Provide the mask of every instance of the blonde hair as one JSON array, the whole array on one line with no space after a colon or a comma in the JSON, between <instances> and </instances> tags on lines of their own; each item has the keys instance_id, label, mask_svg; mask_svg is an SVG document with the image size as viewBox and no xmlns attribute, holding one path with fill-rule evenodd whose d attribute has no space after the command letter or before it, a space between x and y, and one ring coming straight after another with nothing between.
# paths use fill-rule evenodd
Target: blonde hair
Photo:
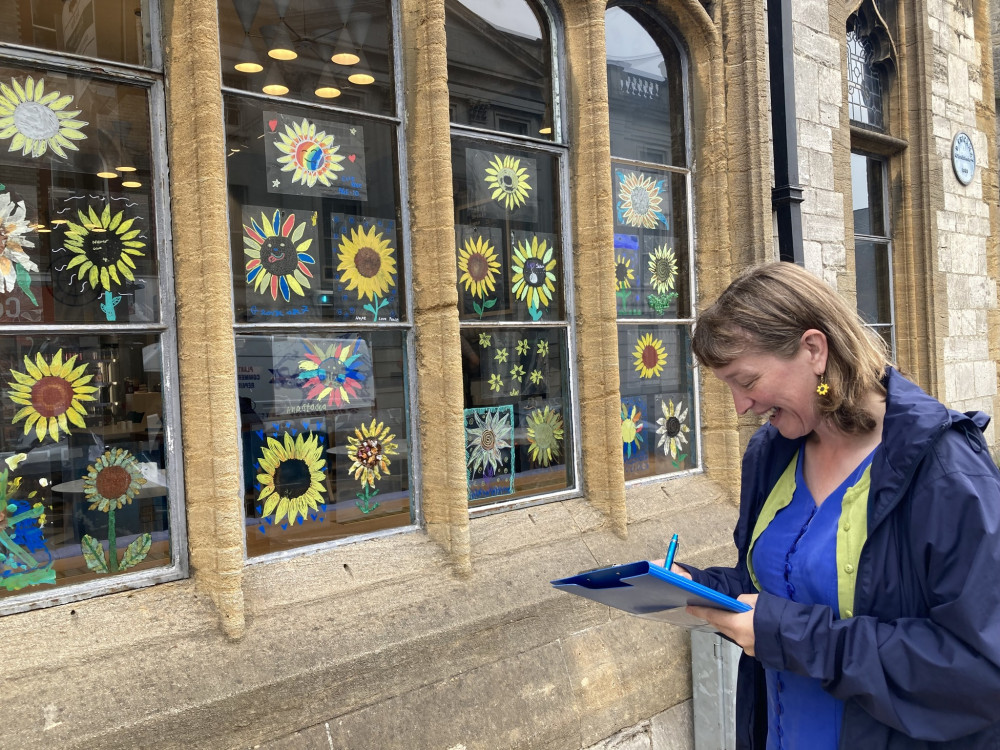
<instances>
[{"instance_id":1,"label":"blonde hair","mask_svg":"<svg viewBox=\"0 0 1000 750\"><path fill-rule=\"evenodd\" d=\"M745 353L766 353L790 360L799 349L802 334L809 329L819 330L826 336L828 348L825 378L830 387L828 395L818 397L820 412L845 432L857 434L871 431L876 425L875 419L864 406L865 398L872 392L886 395L881 382L892 363L885 342L866 326L855 311L827 284L797 265L784 261L754 267L742 273L696 321L692 343L694 353L700 363L712 369L724 367Z\"/></svg>"}]
</instances>

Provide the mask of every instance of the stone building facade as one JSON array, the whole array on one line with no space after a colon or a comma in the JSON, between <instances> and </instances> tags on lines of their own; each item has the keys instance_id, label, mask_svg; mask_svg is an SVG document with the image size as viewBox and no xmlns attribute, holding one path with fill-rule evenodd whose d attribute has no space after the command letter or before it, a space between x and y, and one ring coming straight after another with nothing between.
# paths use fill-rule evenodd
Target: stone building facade
<instances>
[{"instance_id":1,"label":"stone building facade","mask_svg":"<svg viewBox=\"0 0 1000 750\"><path fill-rule=\"evenodd\" d=\"M134 407L158 393L159 452L147 416L142 422L149 476L122 485L117 553L111 495L101 507L101 451L87 452L57 486L98 506L85 512L38 486L43 511L15 509L54 540L52 515L77 518L76 568L56 566L46 585L10 585L0 604L6 716L0 748L552 748L692 746L689 634L557 593L548 581L580 570L661 555L669 532L680 533L683 559L699 565L731 561L741 449L757 423L734 414L727 388L695 367L683 345L692 317L744 267L778 258L769 45L782 45L793 86L795 182L799 261L860 306L914 381L955 408L998 413L997 229L995 17L980 0L739 2L561 0L332 2L322 5L332 31L353 25L366 8L366 27L384 33L381 100L345 85L341 106L246 89L230 70L241 41L276 50L282 25L315 42L293 14L312 0L122 3L114 18L140 18L148 57L107 53L101 30L113 25L96 1L45 21L42 0L16 0L14 31L0 36L0 124L17 103L48 108L61 129L93 138L129 117L129 86L146 93L146 161L157 195L148 199L146 243L160 252L158 315L114 321L113 283L91 281L96 318L71 317L68 301L36 320L0 321L2 364L37 385L36 366L69 382L77 403L88 387L61 359L91 327L130 355L154 387L121 392ZM374 233L373 215L392 220L396 314L379 319L386 288L370 287L372 310L347 323L324 312L301 329L249 312L255 265L267 241L302 240L291 213L312 205L305 189L275 199L243 155L281 151L279 121L291 140L319 120L346 145L363 129L370 193L356 213L326 193L316 240L334 283L361 240L339 225L360 216L359 231ZM402 392L399 401L351 434L334 393L366 398L330 385L324 437L289 410L278 419L253 426L242 375L270 377L276 402L280 384L248 356L247 342L308 335L323 343L291 367L320 383L348 337L381 393ZM525 330L563 354L557 424L541 405L509 429L522 454L508 472L471 459L470 435L501 418L486 378L473 380L467 344L484 360L509 336L511 357ZM547 163L554 197L538 199L536 216L556 206L553 224L535 234L561 247L558 291L485 328L483 287L462 283L462 243L471 236L508 242L511 279L517 246L533 223L511 224L509 212L539 193ZM472 190L457 162L483 152L516 154L534 182L501 213L462 214ZM668 237L684 291L630 322L624 260ZM621 123L655 127L615 101L622 90L669 93L675 153L629 152ZM28 146L29 165L0 160L13 218L20 193L27 193L23 237L54 253L31 273L57 273L56 240L42 238L42 169ZM49 91L77 78L117 87L120 117L59 116L69 106L26 91L45 74ZM64 429L56 418L3 447L4 458L55 444L73 453L80 435L109 437L114 424L86 407L86 426ZM262 490L289 458L320 469L320 452L324 445L322 486L280 515ZM671 234L628 233L623 194L647 177L662 188ZM113 214L82 210L60 248L98 266L83 237L97 228L131 242ZM161 490L167 520L125 538L128 508L149 502L149 485ZM386 445L390 417L400 438L376 482L357 446L369 437ZM623 23L655 42L659 73L620 51ZM257 307L284 313L279 282L297 276L275 267ZM34 565L10 559L10 579L41 569L39 544L11 535ZM110 207L117 192L80 180L71 196L44 198L54 208L95 190ZM665 362L675 381L658 401L643 387ZM637 477L631 445L672 464ZM72 31L90 12L95 30L91 46L69 47ZM540 460L539 420L567 436ZM472 487L493 491L508 477L510 500L477 504ZM968 135L976 165L952 164L957 135ZM459 33L482 45L456 60ZM784 33L768 32L768 12L784 12ZM666 429L671 417L686 425L683 443ZM509 57L483 41L502 31ZM59 351L26 341L61 335ZM99 554L79 547L107 533ZM136 354L155 343L158 366ZM58 286L29 274L28 289ZM463 236L466 225L501 229ZM315 261L299 243L300 264Z\"/></svg>"}]
</instances>

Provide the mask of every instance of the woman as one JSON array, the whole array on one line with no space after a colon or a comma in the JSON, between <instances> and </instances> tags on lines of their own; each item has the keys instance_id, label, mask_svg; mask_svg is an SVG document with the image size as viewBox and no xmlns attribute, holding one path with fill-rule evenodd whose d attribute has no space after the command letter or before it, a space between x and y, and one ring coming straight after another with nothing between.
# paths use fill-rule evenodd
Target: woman
<instances>
[{"instance_id":1,"label":"woman","mask_svg":"<svg viewBox=\"0 0 1000 750\"><path fill-rule=\"evenodd\" d=\"M734 537L739 554L736 568L673 568L699 582L752 604L754 610L740 614L690 608L745 649L738 672L737 747L756 750L787 749L1000 748L1000 477L982 434L989 417L951 411L900 375L891 365L883 343L862 325L856 313L828 286L794 264L776 263L754 268L737 279L697 321L693 343L696 357L730 387L737 411L766 417L768 422L752 437L743 460L740 514Z\"/></svg>"}]
</instances>

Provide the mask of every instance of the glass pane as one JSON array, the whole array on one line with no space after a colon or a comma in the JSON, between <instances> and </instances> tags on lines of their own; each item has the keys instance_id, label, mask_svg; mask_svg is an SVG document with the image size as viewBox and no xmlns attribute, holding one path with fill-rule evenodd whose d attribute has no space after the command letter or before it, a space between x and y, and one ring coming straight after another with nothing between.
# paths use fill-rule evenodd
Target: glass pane
<instances>
[{"instance_id":1,"label":"glass pane","mask_svg":"<svg viewBox=\"0 0 1000 750\"><path fill-rule=\"evenodd\" d=\"M0 26L0 41L138 65L151 66L151 59L148 22L150 13L147 0L4 0L4 21Z\"/></svg>"},{"instance_id":2,"label":"glass pane","mask_svg":"<svg viewBox=\"0 0 1000 750\"><path fill-rule=\"evenodd\" d=\"M890 277L889 243L855 240L855 253L858 311L868 324L892 324L892 308Z\"/></svg>"},{"instance_id":3,"label":"glass pane","mask_svg":"<svg viewBox=\"0 0 1000 750\"><path fill-rule=\"evenodd\" d=\"M563 259L559 227L559 199L556 158L548 154L500 145L492 146L468 140L454 139L452 155L456 217L456 247L459 279L460 313L463 320L501 321L505 320L544 321L565 319L563 288Z\"/></svg>"},{"instance_id":4,"label":"glass pane","mask_svg":"<svg viewBox=\"0 0 1000 750\"><path fill-rule=\"evenodd\" d=\"M69 336L33 335L0 338L0 376L5 384L2 402L3 426L0 430L0 457L5 458L0 475L0 597L32 587L75 583L170 564L168 495L164 444L160 344L156 335L73 335Z\"/></svg>"},{"instance_id":5,"label":"glass pane","mask_svg":"<svg viewBox=\"0 0 1000 750\"><path fill-rule=\"evenodd\" d=\"M855 234L887 236L886 216L884 196L884 161L860 154L852 153L851 158L854 228Z\"/></svg>"},{"instance_id":6,"label":"glass pane","mask_svg":"<svg viewBox=\"0 0 1000 750\"><path fill-rule=\"evenodd\" d=\"M611 153L617 157L682 167L687 165L681 58L676 46L661 28L649 22L643 13L634 17L622 8L611 8L605 14L610 117ZM648 25L648 30L641 25L638 18Z\"/></svg>"},{"instance_id":7,"label":"glass pane","mask_svg":"<svg viewBox=\"0 0 1000 750\"><path fill-rule=\"evenodd\" d=\"M245 494L247 553L256 556L411 523L405 348L401 330L325 333L306 336L236 336L238 391L242 425L242 459Z\"/></svg>"},{"instance_id":8,"label":"glass pane","mask_svg":"<svg viewBox=\"0 0 1000 750\"><path fill-rule=\"evenodd\" d=\"M219 0L219 13L223 82L225 87L317 102L330 102L338 106L378 114L395 113L391 37L391 12L387 0L282 0L276 3L257 0Z\"/></svg>"},{"instance_id":9,"label":"glass pane","mask_svg":"<svg viewBox=\"0 0 1000 750\"><path fill-rule=\"evenodd\" d=\"M151 322L159 318L157 250L151 182L151 152L148 95L145 89L52 72L6 67L0 69L0 324L32 323Z\"/></svg>"},{"instance_id":10,"label":"glass pane","mask_svg":"<svg viewBox=\"0 0 1000 750\"><path fill-rule=\"evenodd\" d=\"M615 204L615 222L614 249L616 266L615 285L619 320L633 317L662 317L667 318L690 317L691 293L689 281L687 192L685 175L658 170L640 169L613 163L612 173Z\"/></svg>"},{"instance_id":11,"label":"glass pane","mask_svg":"<svg viewBox=\"0 0 1000 750\"><path fill-rule=\"evenodd\" d=\"M226 102L231 241L236 320L241 322L356 321L397 321L405 318L402 247L396 162L395 125L353 116L231 97Z\"/></svg>"},{"instance_id":12,"label":"glass pane","mask_svg":"<svg viewBox=\"0 0 1000 750\"><path fill-rule=\"evenodd\" d=\"M849 117L852 121L876 130L884 130L882 83L879 70L873 63L873 47L869 37L860 37L853 28L847 33Z\"/></svg>"},{"instance_id":13,"label":"glass pane","mask_svg":"<svg viewBox=\"0 0 1000 750\"><path fill-rule=\"evenodd\" d=\"M548 139L553 139L551 54L548 25L543 16L524 0L506 0L502 4L491 0L445 0L449 86L452 122L490 130Z\"/></svg>"},{"instance_id":14,"label":"glass pane","mask_svg":"<svg viewBox=\"0 0 1000 750\"><path fill-rule=\"evenodd\" d=\"M463 373L465 396L466 455L470 508L572 487L573 441L565 328L528 327L523 329L462 328Z\"/></svg>"},{"instance_id":15,"label":"glass pane","mask_svg":"<svg viewBox=\"0 0 1000 750\"><path fill-rule=\"evenodd\" d=\"M687 326L656 326L621 324L619 328L619 367L621 382L621 432L626 480L669 473L697 466L696 433L694 429L694 386L689 331Z\"/></svg>"}]
</instances>

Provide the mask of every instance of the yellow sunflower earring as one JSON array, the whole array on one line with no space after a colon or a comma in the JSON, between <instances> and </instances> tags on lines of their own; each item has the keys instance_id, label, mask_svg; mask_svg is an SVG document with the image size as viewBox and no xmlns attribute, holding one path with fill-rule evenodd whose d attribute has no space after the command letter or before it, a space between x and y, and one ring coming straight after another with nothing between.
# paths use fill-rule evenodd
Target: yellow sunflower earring
<instances>
[{"instance_id":1,"label":"yellow sunflower earring","mask_svg":"<svg viewBox=\"0 0 1000 750\"><path fill-rule=\"evenodd\" d=\"M830 388L829 384L825 381L825 373L820 377L820 381L816 388L816 393L820 396L826 396L830 392Z\"/></svg>"}]
</instances>

